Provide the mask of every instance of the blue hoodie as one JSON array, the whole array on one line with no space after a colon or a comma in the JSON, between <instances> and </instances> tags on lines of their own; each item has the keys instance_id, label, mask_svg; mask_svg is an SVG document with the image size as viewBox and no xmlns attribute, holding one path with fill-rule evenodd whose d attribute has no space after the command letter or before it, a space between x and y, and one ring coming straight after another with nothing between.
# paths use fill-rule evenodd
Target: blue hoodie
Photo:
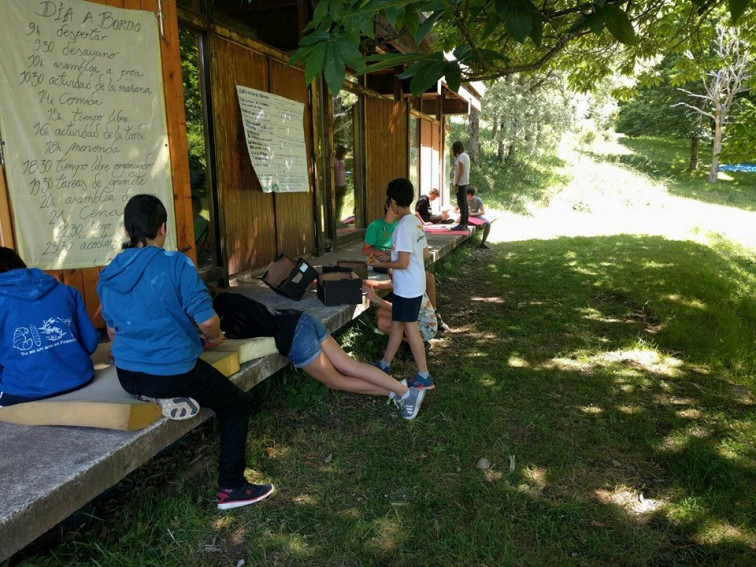
<instances>
[{"instance_id":1,"label":"blue hoodie","mask_svg":"<svg viewBox=\"0 0 756 567\"><path fill-rule=\"evenodd\" d=\"M202 343L192 321L201 324L215 316L210 295L190 259L179 252L170 252L154 246L131 248L122 252L101 272L97 290L101 300L103 316L108 326L116 331L112 352L117 368L160 376L186 373L194 367L202 349Z\"/></svg>"},{"instance_id":2,"label":"blue hoodie","mask_svg":"<svg viewBox=\"0 0 756 567\"><path fill-rule=\"evenodd\" d=\"M90 381L95 373L89 356L97 347L99 336L89 319L78 291L60 283L54 278L35 268L22 268L0 273L0 334L2 341L0 352L0 391L17 396L32 398L43 398L74 389Z\"/></svg>"}]
</instances>

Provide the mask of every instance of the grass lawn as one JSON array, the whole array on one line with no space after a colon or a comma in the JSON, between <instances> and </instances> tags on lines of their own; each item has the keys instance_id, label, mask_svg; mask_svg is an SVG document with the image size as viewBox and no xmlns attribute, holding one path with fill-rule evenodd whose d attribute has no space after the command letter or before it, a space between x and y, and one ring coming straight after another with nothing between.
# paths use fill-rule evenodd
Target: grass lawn
<instances>
[{"instance_id":1,"label":"grass lawn","mask_svg":"<svg viewBox=\"0 0 756 567\"><path fill-rule=\"evenodd\" d=\"M411 423L397 418L384 400L325 392L311 380L286 370L253 391L260 411L252 419L248 449L250 480L275 482L278 493L260 505L220 514L213 509L217 443L211 427L201 427L174 451L141 469L96 507L85 527L68 526L55 547L30 549L23 565L242 565L314 566L687 565L756 565L756 353L756 273L753 250L710 235L697 241L661 234L546 235L516 238L514 221L505 216L497 222L491 251L465 245L439 266L442 314L453 330L435 340L428 361L439 387L428 393L418 418ZM570 216L574 230L593 226L591 218L604 215L607 199L592 200L584 184L554 195L555 211ZM343 331L338 340L361 359L376 359L385 344L367 317ZM643 209L628 206L624 215L648 215L650 192L664 180L652 177L654 188L643 188ZM413 368L406 361L394 364L396 377L407 377ZM554 226L553 218L545 216L543 227ZM610 159L608 167L629 168ZM620 180L618 168L605 175ZM630 188L617 188L622 200Z\"/></svg>"}]
</instances>

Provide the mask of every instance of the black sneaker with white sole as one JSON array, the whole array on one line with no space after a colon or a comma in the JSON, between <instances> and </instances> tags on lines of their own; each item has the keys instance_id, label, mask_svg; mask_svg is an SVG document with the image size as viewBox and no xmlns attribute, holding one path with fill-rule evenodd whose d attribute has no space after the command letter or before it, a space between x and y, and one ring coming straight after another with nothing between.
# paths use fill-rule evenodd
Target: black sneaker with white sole
<instances>
[{"instance_id":1,"label":"black sneaker with white sole","mask_svg":"<svg viewBox=\"0 0 756 567\"><path fill-rule=\"evenodd\" d=\"M220 510L232 509L254 504L270 496L274 491L274 485L270 484L259 485L251 483L247 483L243 486L235 489L229 488L219 488L217 496L217 508Z\"/></svg>"}]
</instances>

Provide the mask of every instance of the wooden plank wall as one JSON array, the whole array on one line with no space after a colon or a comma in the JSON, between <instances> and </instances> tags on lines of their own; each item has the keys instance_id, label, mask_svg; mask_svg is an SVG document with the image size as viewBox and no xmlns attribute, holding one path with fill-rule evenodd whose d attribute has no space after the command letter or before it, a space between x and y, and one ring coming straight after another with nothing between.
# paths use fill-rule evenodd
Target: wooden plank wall
<instances>
[{"instance_id":1,"label":"wooden plank wall","mask_svg":"<svg viewBox=\"0 0 756 567\"><path fill-rule=\"evenodd\" d=\"M291 193L269 194L264 193L251 165L246 144L236 90L236 84L282 96L305 104L304 122L306 150L309 157L312 147L312 110L308 102L308 94L302 70L292 68L250 47L211 33L210 39L212 99L216 153L217 183L223 235L229 275L264 267L281 252L294 257L312 254L315 246L314 207L314 173L309 162L310 191L306 193Z\"/></svg>"},{"instance_id":2,"label":"wooden plank wall","mask_svg":"<svg viewBox=\"0 0 756 567\"><path fill-rule=\"evenodd\" d=\"M263 91L268 91L268 64L266 56L210 33L210 67L217 182L222 235L229 276L245 270L266 265L276 257L274 195L264 193L251 165L246 144L236 90L236 84Z\"/></svg>"},{"instance_id":3,"label":"wooden plank wall","mask_svg":"<svg viewBox=\"0 0 756 567\"><path fill-rule=\"evenodd\" d=\"M379 98L365 97L366 113L366 151L367 205L368 222L382 216L385 199L385 192L388 182L397 177L408 177L408 157L407 146L408 128L406 103Z\"/></svg>"},{"instance_id":4,"label":"wooden plank wall","mask_svg":"<svg viewBox=\"0 0 756 567\"><path fill-rule=\"evenodd\" d=\"M307 193L280 193L275 195L276 224L277 246L279 251L295 258L300 256L311 255L315 247L315 236L314 221L315 217L313 189L315 185L312 163L308 158L308 173L310 189ZM306 153L308 157L312 155L312 109L308 102L308 93L302 70L287 66L277 61L270 61L270 88L273 93L305 104L304 122Z\"/></svg>"},{"instance_id":5,"label":"wooden plank wall","mask_svg":"<svg viewBox=\"0 0 756 567\"><path fill-rule=\"evenodd\" d=\"M178 37L177 17L175 0L163 0L162 7L164 22L164 39L161 43L161 54L169 147L171 162L177 242L179 249L193 245L194 239L185 128L184 103ZM96 288L101 268L88 268L73 270L58 270L49 272L59 280L78 289L84 299L88 313L96 327L104 327L104 322L100 314L100 303ZM4 177L0 174L0 235L3 246L14 247L9 206ZM118 8L139 9L157 13L157 0L89 0L95 3ZM196 261L193 247L187 254Z\"/></svg>"}]
</instances>

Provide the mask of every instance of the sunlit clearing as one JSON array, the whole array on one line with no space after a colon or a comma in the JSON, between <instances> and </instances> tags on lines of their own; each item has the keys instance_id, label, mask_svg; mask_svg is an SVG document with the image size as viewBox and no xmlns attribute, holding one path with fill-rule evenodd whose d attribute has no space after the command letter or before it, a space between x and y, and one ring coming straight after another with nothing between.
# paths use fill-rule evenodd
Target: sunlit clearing
<instances>
[{"instance_id":1,"label":"sunlit clearing","mask_svg":"<svg viewBox=\"0 0 756 567\"><path fill-rule=\"evenodd\" d=\"M647 260L641 265L645 268L671 268L675 265L671 263L662 263L650 260Z\"/></svg>"},{"instance_id":2,"label":"sunlit clearing","mask_svg":"<svg viewBox=\"0 0 756 567\"><path fill-rule=\"evenodd\" d=\"M696 541L701 545L721 545L729 543L743 544L752 548L756 547L756 534L747 532L741 528L730 524L709 519L695 537Z\"/></svg>"},{"instance_id":3,"label":"sunlit clearing","mask_svg":"<svg viewBox=\"0 0 756 567\"><path fill-rule=\"evenodd\" d=\"M223 530L231 525L232 521L232 516L227 515L216 518L213 524L213 530Z\"/></svg>"},{"instance_id":4,"label":"sunlit clearing","mask_svg":"<svg viewBox=\"0 0 756 567\"><path fill-rule=\"evenodd\" d=\"M643 412L645 410L641 406L633 405L622 405L617 407L618 411L623 413L632 415L633 414L638 414Z\"/></svg>"},{"instance_id":5,"label":"sunlit clearing","mask_svg":"<svg viewBox=\"0 0 756 567\"><path fill-rule=\"evenodd\" d=\"M293 498L292 500L295 504L300 505L317 506L318 501L313 496L306 494L302 494Z\"/></svg>"},{"instance_id":6,"label":"sunlit clearing","mask_svg":"<svg viewBox=\"0 0 756 567\"><path fill-rule=\"evenodd\" d=\"M677 294L672 294L667 296L667 299L691 308L700 309L702 310L706 308L706 304L698 300L694 299L688 299L684 298Z\"/></svg>"},{"instance_id":7,"label":"sunlit clearing","mask_svg":"<svg viewBox=\"0 0 756 567\"><path fill-rule=\"evenodd\" d=\"M672 453L678 453L684 450L692 438L708 438L712 435L711 431L701 426L694 425L689 428L676 430L665 437L658 446L661 451Z\"/></svg>"},{"instance_id":8,"label":"sunlit clearing","mask_svg":"<svg viewBox=\"0 0 756 567\"><path fill-rule=\"evenodd\" d=\"M245 541L245 537L247 534L247 530L243 528L239 528L234 531L230 539L235 545L239 545Z\"/></svg>"},{"instance_id":9,"label":"sunlit clearing","mask_svg":"<svg viewBox=\"0 0 756 567\"><path fill-rule=\"evenodd\" d=\"M340 511L337 514L339 517L350 520L356 520L361 517L361 513L358 509L354 508L349 508Z\"/></svg>"},{"instance_id":10,"label":"sunlit clearing","mask_svg":"<svg viewBox=\"0 0 756 567\"><path fill-rule=\"evenodd\" d=\"M292 450L290 446L284 445L274 445L276 446L265 447L264 450L265 453L268 457L273 458L280 459L288 457L292 455Z\"/></svg>"},{"instance_id":11,"label":"sunlit clearing","mask_svg":"<svg viewBox=\"0 0 756 567\"><path fill-rule=\"evenodd\" d=\"M508 364L510 367L521 368L525 368L529 367L529 363L525 360L517 356L511 356L508 360Z\"/></svg>"},{"instance_id":12,"label":"sunlit clearing","mask_svg":"<svg viewBox=\"0 0 756 567\"><path fill-rule=\"evenodd\" d=\"M532 485L541 489L545 488L547 479L547 473L545 469L538 467L528 467L523 470L523 475L530 481Z\"/></svg>"},{"instance_id":13,"label":"sunlit clearing","mask_svg":"<svg viewBox=\"0 0 756 567\"><path fill-rule=\"evenodd\" d=\"M493 303L502 304L506 302L500 297L484 297L474 296L470 298L470 300L478 302Z\"/></svg>"},{"instance_id":14,"label":"sunlit clearing","mask_svg":"<svg viewBox=\"0 0 756 567\"><path fill-rule=\"evenodd\" d=\"M679 417L690 419L700 419L702 416L701 412L697 409L693 408L687 408L676 412Z\"/></svg>"},{"instance_id":15,"label":"sunlit clearing","mask_svg":"<svg viewBox=\"0 0 756 567\"><path fill-rule=\"evenodd\" d=\"M646 515L661 509L665 507L666 503L660 500L645 498L642 493L628 487L620 486L612 491L601 489L594 492L597 499L603 504L612 504L619 507L627 514L637 521L644 521L647 519Z\"/></svg>"},{"instance_id":16,"label":"sunlit clearing","mask_svg":"<svg viewBox=\"0 0 756 567\"><path fill-rule=\"evenodd\" d=\"M299 534L290 533L282 534L281 533L275 534L269 533L266 537L270 540L270 544L273 546L282 548L288 553L298 556L309 556L313 554L311 547L303 536Z\"/></svg>"},{"instance_id":17,"label":"sunlit clearing","mask_svg":"<svg viewBox=\"0 0 756 567\"><path fill-rule=\"evenodd\" d=\"M652 350L640 348L614 351L598 354L580 359L570 358L555 358L543 364L543 369L555 369L568 371L591 372L598 368L604 368L614 365L625 365L653 374L671 377L681 376L682 361L673 357L667 356Z\"/></svg>"},{"instance_id":18,"label":"sunlit clearing","mask_svg":"<svg viewBox=\"0 0 756 567\"><path fill-rule=\"evenodd\" d=\"M382 554L396 550L405 538L403 534L404 530L397 520L387 518L383 518L375 521L375 526L373 530L375 534L367 543L367 546L376 552Z\"/></svg>"},{"instance_id":19,"label":"sunlit clearing","mask_svg":"<svg viewBox=\"0 0 756 567\"><path fill-rule=\"evenodd\" d=\"M585 413L590 414L599 414L603 413L603 409L596 406L591 405L589 406L578 406L578 410L579 409Z\"/></svg>"},{"instance_id":20,"label":"sunlit clearing","mask_svg":"<svg viewBox=\"0 0 756 567\"><path fill-rule=\"evenodd\" d=\"M619 323L623 321L619 320L621 319L604 317L601 312L594 308L586 307L577 310L580 315L585 319L599 322L610 323Z\"/></svg>"}]
</instances>

